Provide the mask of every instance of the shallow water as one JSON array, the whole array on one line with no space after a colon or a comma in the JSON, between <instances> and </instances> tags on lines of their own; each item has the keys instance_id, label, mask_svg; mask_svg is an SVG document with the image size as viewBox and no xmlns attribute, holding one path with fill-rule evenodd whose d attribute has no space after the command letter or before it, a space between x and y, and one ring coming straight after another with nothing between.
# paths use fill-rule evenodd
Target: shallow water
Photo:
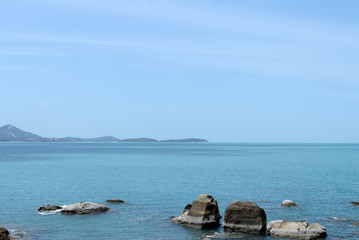
<instances>
[{"instance_id":1,"label":"shallow water","mask_svg":"<svg viewBox=\"0 0 359 240\"><path fill-rule=\"evenodd\" d=\"M266 211L268 221L279 219L290 220L305 220L311 223L318 222L327 227L328 239L359 239L359 227L351 224L359 220L359 207L351 205L350 201L359 201L358 169L359 163L359 144L244 144L186 143L109 143L104 144L82 143L0 143L0 225L13 230L26 232L24 239L36 240L120 239L200 239L203 234L209 232L223 232L221 228L211 231L189 229L170 222L167 218L181 213L186 204L190 203L202 193L211 194L218 202L223 217L226 205L235 200L252 200ZM37 214L37 207L46 204L64 205L84 201L101 203L110 198L124 199L128 204L107 204L111 209L108 213L81 216L56 214L48 215ZM292 209L280 208L280 203L286 199L291 199L300 206ZM271 239L270 237L241 235L242 239Z\"/></svg>"}]
</instances>

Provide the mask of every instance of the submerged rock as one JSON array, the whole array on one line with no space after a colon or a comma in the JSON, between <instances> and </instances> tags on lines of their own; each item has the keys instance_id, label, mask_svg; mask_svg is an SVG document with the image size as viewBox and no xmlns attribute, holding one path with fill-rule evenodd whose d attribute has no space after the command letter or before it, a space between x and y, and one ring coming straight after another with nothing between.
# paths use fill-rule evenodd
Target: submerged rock
<instances>
[{"instance_id":1,"label":"submerged rock","mask_svg":"<svg viewBox=\"0 0 359 240\"><path fill-rule=\"evenodd\" d=\"M351 203L351 204L359 206L359 201L354 201L352 202Z\"/></svg>"},{"instance_id":2,"label":"submerged rock","mask_svg":"<svg viewBox=\"0 0 359 240\"><path fill-rule=\"evenodd\" d=\"M301 238L310 239L323 238L327 236L326 232L326 228L318 223L313 223L309 225L308 226L308 222L304 221L290 221L276 220L270 222L267 227L267 234L272 236L293 238Z\"/></svg>"},{"instance_id":3,"label":"submerged rock","mask_svg":"<svg viewBox=\"0 0 359 240\"><path fill-rule=\"evenodd\" d=\"M223 227L225 231L234 232L256 233L260 234L264 234L266 230L266 216L265 211L254 203L250 201L243 202L241 201L234 201L227 206L225 212L224 218Z\"/></svg>"},{"instance_id":4,"label":"submerged rock","mask_svg":"<svg viewBox=\"0 0 359 240\"><path fill-rule=\"evenodd\" d=\"M123 203L127 203L125 201L118 199L109 199L104 202L109 203L116 203L120 204Z\"/></svg>"},{"instance_id":5,"label":"submerged rock","mask_svg":"<svg viewBox=\"0 0 359 240\"><path fill-rule=\"evenodd\" d=\"M298 205L293 201L291 200L285 200L281 203L281 207L294 207Z\"/></svg>"},{"instance_id":6,"label":"submerged rock","mask_svg":"<svg viewBox=\"0 0 359 240\"><path fill-rule=\"evenodd\" d=\"M206 240L223 239L251 239L249 235L248 237L248 234L242 233L230 232L232 233L226 232L217 232L213 233L206 233L202 235L202 240Z\"/></svg>"},{"instance_id":7,"label":"submerged rock","mask_svg":"<svg viewBox=\"0 0 359 240\"><path fill-rule=\"evenodd\" d=\"M44 205L38 208L39 213L40 212L53 211L61 209L62 207L59 206L46 204L47 205Z\"/></svg>"},{"instance_id":8,"label":"submerged rock","mask_svg":"<svg viewBox=\"0 0 359 240\"><path fill-rule=\"evenodd\" d=\"M195 200L194 200L192 204L188 204L183 211L181 215L172 219L172 222L182 224L189 227L202 228L202 229L211 228L215 228L219 226L219 222L222 217L221 217L219 213L217 201L210 195L202 194Z\"/></svg>"},{"instance_id":9,"label":"submerged rock","mask_svg":"<svg viewBox=\"0 0 359 240\"><path fill-rule=\"evenodd\" d=\"M330 220L339 221L347 221L348 219L347 218L337 217L329 217L326 219Z\"/></svg>"},{"instance_id":10,"label":"submerged rock","mask_svg":"<svg viewBox=\"0 0 359 240\"><path fill-rule=\"evenodd\" d=\"M66 206L61 209L61 213L66 214L86 214L95 213L104 212L109 210L109 208L101 204L94 203L90 202L82 202L78 203Z\"/></svg>"},{"instance_id":11,"label":"submerged rock","mask_svg":"<svg viewBox=\"0 0 359 240\"><path fill-rule=\"evenodd\" d=\"M6 229L2 227L0 227L0 240L15 240L17 239L9 235L9 231Z\"/></svg>"}]
</instances>

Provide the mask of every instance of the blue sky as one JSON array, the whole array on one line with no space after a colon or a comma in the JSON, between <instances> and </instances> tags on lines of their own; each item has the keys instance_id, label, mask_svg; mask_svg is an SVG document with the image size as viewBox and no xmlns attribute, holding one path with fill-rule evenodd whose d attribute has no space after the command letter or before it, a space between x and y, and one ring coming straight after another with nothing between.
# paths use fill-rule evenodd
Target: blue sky
<instances>
[{"instance_id":1,"label":"blue sky","mask_svg":"<svg viewBox=\"0 0 359 240\"><path fill-rule=\"evenodd\" d=\"M177 0L136 0L126 1L104 0L40 0L28 1L12 0L2 2L0 10L0 112L0 125L11 124L46 137L62 137L69 136L90 137L112 135L119 138L150 137L159 139L197 137L205 138L213 142L359 142L359 65L359 30L358 1L337 1L319 0L315 1L259 0L243 1Z\"/></svg>"}]
</instances>

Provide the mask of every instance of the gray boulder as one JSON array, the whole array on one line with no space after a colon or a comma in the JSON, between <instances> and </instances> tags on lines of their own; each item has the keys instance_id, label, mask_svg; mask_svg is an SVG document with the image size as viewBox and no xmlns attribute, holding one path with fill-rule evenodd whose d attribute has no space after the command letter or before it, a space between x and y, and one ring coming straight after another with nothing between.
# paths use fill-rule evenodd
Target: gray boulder
<instances>
[{"instance_id":1,"label":"gray boulder","mask_svg":"<svg viewBox=\"0 0 359 240\"><path fill-rule=\"evenodd\" d=\"M66 206L61 209L61 213L66 214L85 214L96 213L105 212L109 210L109 208L103 205L95 203L89 202L82 202L78 203Z\"/></svg>"},{"instance_id":2,"label":"gray boulder","mask_svg":"<svg viewBox=\"0 0 359 240\"><path fill-rule=\"evenodd\" d=\"M243 202L241 201L234 201L227 206L225 212L223 226L224 230L228 232L242 232L249 233L264 234L266 230L266 216L265 211L254 203L250 201Z\"/></svg>"},{"instance_id":3,"label":"gray boulder","mask_svg":"<svg viewBox=\"0 0 359 240\"><path fill-rule=\"evenodd\" d=\"M281 203L281 207L294 207L298 205L293 201L291 200L285 200Z\"/></svg>"},{"instance_id":4,"label":"gray boulder","mask_svg":"<svg viewBox=\"0 0 359 240\"><path fill-rule=\"evenodd\" d=\"M313 239L320 238L324 238L327 236L325 227L317 223L313 223L309 225L307 221L290 221L276 220L270 222L267 227L267 234L273 236L287 238Z\"/></svg>"},{"instance_id":5,"label":"gray boulder","mask_svg":"<svg viewBox=\"0 0 359 240\"><path fill-rule=\"evenodd\" d=\"M9 231L6 229L2 227L0 227L0 240L15 240L17 239L9 235Z\"/></svg>"},{"instance_id":6,"label":"gray boulder","mask_svg":"<svg viewBox=\"0 0 359 240\"><path fill-rule=\"evenodd\" d=\"M219 222L222 217L220 216L217 201L210 195L202 194L195 200L194 200L192 204L188 204L185 208L181 215L172 219L172 222L182 224L186 226L205 229L210 228L215 228L219 226Z\"/></svg>"},{"instance_id":7,"label":"gray boulder","mask_svg":"<svg viewBox=\"0 0 359 240\"><path fill-rule=\"evenodd\" d=\"M40 212L53 211L61 209L62 207L59 206L46 204L47 205L44 205L38 208L39 213Z\"/></svg>"},{"instance_id":8,"label":"gray boulder","mask_svg":"<svg viewBox=\"0 0 359 240\"><path fill-rule=\"evenodd\" d=\"M125 201L118 199L109 199L104 202L109 203L117 204L126 203Z\"/></svg>"}]
</instances>

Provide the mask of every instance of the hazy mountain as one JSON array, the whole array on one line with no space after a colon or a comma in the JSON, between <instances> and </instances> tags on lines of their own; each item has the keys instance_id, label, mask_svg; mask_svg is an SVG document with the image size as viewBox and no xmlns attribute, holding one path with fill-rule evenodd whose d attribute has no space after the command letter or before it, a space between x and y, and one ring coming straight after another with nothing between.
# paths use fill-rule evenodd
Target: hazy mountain
<instances>
[{"instance_id":1,"label":"hazy mountain","mask_svg":"<svg viewBox=\"0 0 359 240\"><path fill-rule=\"evenodd\" d=\"M115 137L109 136L100 137L96 138L80 138L76 137L54 138L46 138L27 132L8 124L0 128L0 142L208 142L207 140L194 138L182 139L165 140L159 141L155 139L149 138L139 138L125 139L121 140Z\"/></svg>"},{"instance_id":2,"label":"hazy mountain","mask_svg":"<svg viewBox=\"0 0 359 240\"><path fill-rule=\"evenodd\" d=\"M47 139L31 133L20 130L20 129L9 124L2 127L0 127L0 141L17 141L36 142L43 142L47 140Z\"/></svg>"},{"instance_id":3,"label":"hazy mountain","mask_svg":"<svg viewBox=\"0 0 359 240\"><path fill-rule=\"evenodd\" d=\"M207 142L209 141L205 139L193 138L187 138L185 139L175 139L165 140L161 140L161 142Z\"/></svg>"},{"instance_id":4,"label":"hazy mountain","mask_svg":"<svg viewBox=\"0 0 359 240\"><path fill-rule=\"evenodd\" d=\"M112 136L103 136L105 137L92 138L84 139L91 142L118 142L121 140L117 138Z\"/></svg>"},{"instance_id":5,"label":"hazy mountain","mask_svg":"<svg viewBox=\"0 0 359 240\"><path fill-rule=\"evenodd\" d=\"M120 141L120 139L110 136L103 136L105 137L91 138L83 138L73 137L55 138L53 139L55 143L56 142L116 142Z\"/></svg>"},{"instance_id":6,"label":"hazy mountain","mask_svg":"<svg viewBox=\"0 0 359 240\"><path fill-rule=\"evenodd\" d=\"M125 139L119 141L121 142L158 142L158 140L150 138L133 138L131 139Z\"/></svg>"}]
</instances>

